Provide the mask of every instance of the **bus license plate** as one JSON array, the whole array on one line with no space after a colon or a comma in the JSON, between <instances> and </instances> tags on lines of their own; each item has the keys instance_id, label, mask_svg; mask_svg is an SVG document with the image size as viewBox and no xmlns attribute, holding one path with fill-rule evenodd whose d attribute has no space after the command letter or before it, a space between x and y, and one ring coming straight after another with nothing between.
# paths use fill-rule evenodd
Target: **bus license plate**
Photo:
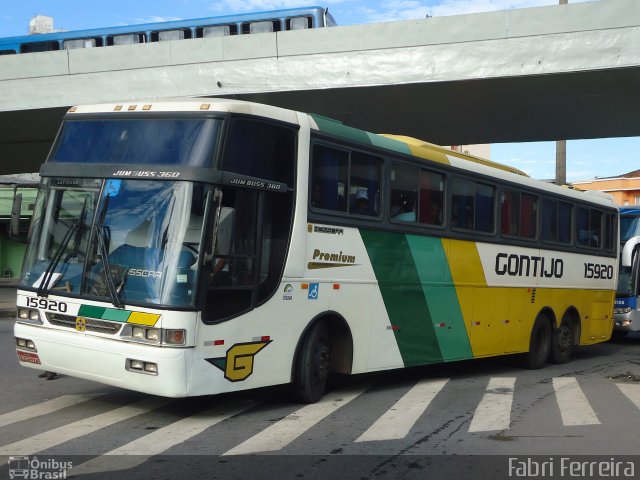
<instances>
[{"instance_id":1,"label":"bus license plate","mask_svg":"<svg viewBox=\"0 0 640 480\"><path fill-rule=\"evenodd\" d=\"M16 350L19 361L28 363L37 364L41 364L39 357L36 353L26 352L18 350Z\"/></svg>"}]
</instances>

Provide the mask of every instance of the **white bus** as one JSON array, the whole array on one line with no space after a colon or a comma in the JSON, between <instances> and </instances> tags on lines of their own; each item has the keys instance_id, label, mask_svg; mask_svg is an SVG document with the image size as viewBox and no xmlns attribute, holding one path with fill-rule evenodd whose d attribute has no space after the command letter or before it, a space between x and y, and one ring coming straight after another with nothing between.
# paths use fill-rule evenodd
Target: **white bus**
<instances>
[{"instance_id":1,"label":"white bus","mask_svg":"<svg viewBox=\"0 0 640 480\"><path fill-rule=\"evenodd\" d=\"M79 377L119 387L170 397L203 395L290 383L300 399L310 403L322 397L330 373L352 374L507 354L521 354L530 368L568 360L573 346L603 342L611 336L618 253L617 211L608 196L562 188L531 179L516 170L409 138L374 135L322 117L263 105L220 99L192 99L74 107L68 113L44 166L17 297L18 315L15 330L18 359L23 366Z\"/></svg>"}]
</instances>

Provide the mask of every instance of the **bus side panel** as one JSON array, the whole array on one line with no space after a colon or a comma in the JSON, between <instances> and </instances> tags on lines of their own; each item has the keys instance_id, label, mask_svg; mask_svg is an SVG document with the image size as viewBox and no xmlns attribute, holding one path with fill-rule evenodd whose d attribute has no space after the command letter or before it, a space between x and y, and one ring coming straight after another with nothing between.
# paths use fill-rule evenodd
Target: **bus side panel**
<instances>
[{"instance_id":1,"label":"bus side panel","mask_svg":"<svg viewBox=\"0 0 640 480\"><path fill-rule=\"evenodd\" d=\"M410 248L420 279L421 284L444 361L448 361L473 358L472 351L460 306L442 240L438 238L412 235L407 235L407 242Z\"/></svg>"},{"instance_id":2,"label":"bus side panel","mask_svg":"<svg viewBox=\"0 0 640 480\"><path fill-rule=\"evenodd\" d=\"M442 355L420 279L407 239L404 234L364 230L360 231L379 286L405 366L443 362Z\"/></svg>"}]
</instances>

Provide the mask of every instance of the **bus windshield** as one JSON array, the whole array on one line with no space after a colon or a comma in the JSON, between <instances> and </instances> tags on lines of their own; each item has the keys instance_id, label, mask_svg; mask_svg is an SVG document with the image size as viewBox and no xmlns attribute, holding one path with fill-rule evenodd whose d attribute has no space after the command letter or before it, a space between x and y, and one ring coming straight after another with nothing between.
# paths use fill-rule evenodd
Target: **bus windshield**
<instances>
[{"instance_id":1,"label":"bus windshield","mask_svg":"<svg viewBox=\"0 0 640 480\"><path fill-rule=\"evenodd\" d=\"M620 239L623 246L631 237L640 236L640 215L631 216L621 215L620 218Z\"/></svg>"},{"instance_id":2,"label":"bus windshield","mask_svg":"<svg viewBox=\"0 0 640 480\"><path fill-rule=\"evenodd\" d=\"M32 226L31 238L20 284L24 287L64 294L81 294L110 302L117 306L127 303L189 307L193 306L207 186L188 182L53 178L44 180L41 198L37 203Z\"/></svg>"},{"instance_id":3,"label":"bus windshield","mask_svg":"<svg viewBox=\"0 0 640 480\"><path fill-rule=\"evenodd\" d=\"M194 167L212 167L214 147L221 131L222 119L214 119L164 118L166 119L129 119L65 120L58 142L49 161L57 163L124 164L174 165L182 165Z\"/></svg>"}]
</instances>

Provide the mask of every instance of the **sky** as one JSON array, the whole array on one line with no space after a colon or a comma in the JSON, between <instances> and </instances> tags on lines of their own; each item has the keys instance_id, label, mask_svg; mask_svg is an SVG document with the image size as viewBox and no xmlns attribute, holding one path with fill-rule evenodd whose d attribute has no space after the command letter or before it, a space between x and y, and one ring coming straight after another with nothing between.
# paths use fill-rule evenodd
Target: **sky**
<instances>
[{"instance_id":1,"label":"sky","mask_svg":"<svg viewBox=\"0 0 640 480\"><path fill-rule=\"evenodd\" d=\"M198 0L111 0L105 1L83 0L0 0L0 37L27 34L29 19L38 14L54 17L54 29L71 30L182 19L192 19L212 16L315 5L327 6L339 25L347 25L423 18L427 16L443 16L553 5L559 4L559 0ZM572 181L619 175L640 168L640 137L567 141L567 180ZM491 160L519 168L535 178L550 179L555 177L555 142L527 142L528 143L492 144L491 149ZM568 0L572 3L599 0Z\"/></svg>"}]
</instances>

